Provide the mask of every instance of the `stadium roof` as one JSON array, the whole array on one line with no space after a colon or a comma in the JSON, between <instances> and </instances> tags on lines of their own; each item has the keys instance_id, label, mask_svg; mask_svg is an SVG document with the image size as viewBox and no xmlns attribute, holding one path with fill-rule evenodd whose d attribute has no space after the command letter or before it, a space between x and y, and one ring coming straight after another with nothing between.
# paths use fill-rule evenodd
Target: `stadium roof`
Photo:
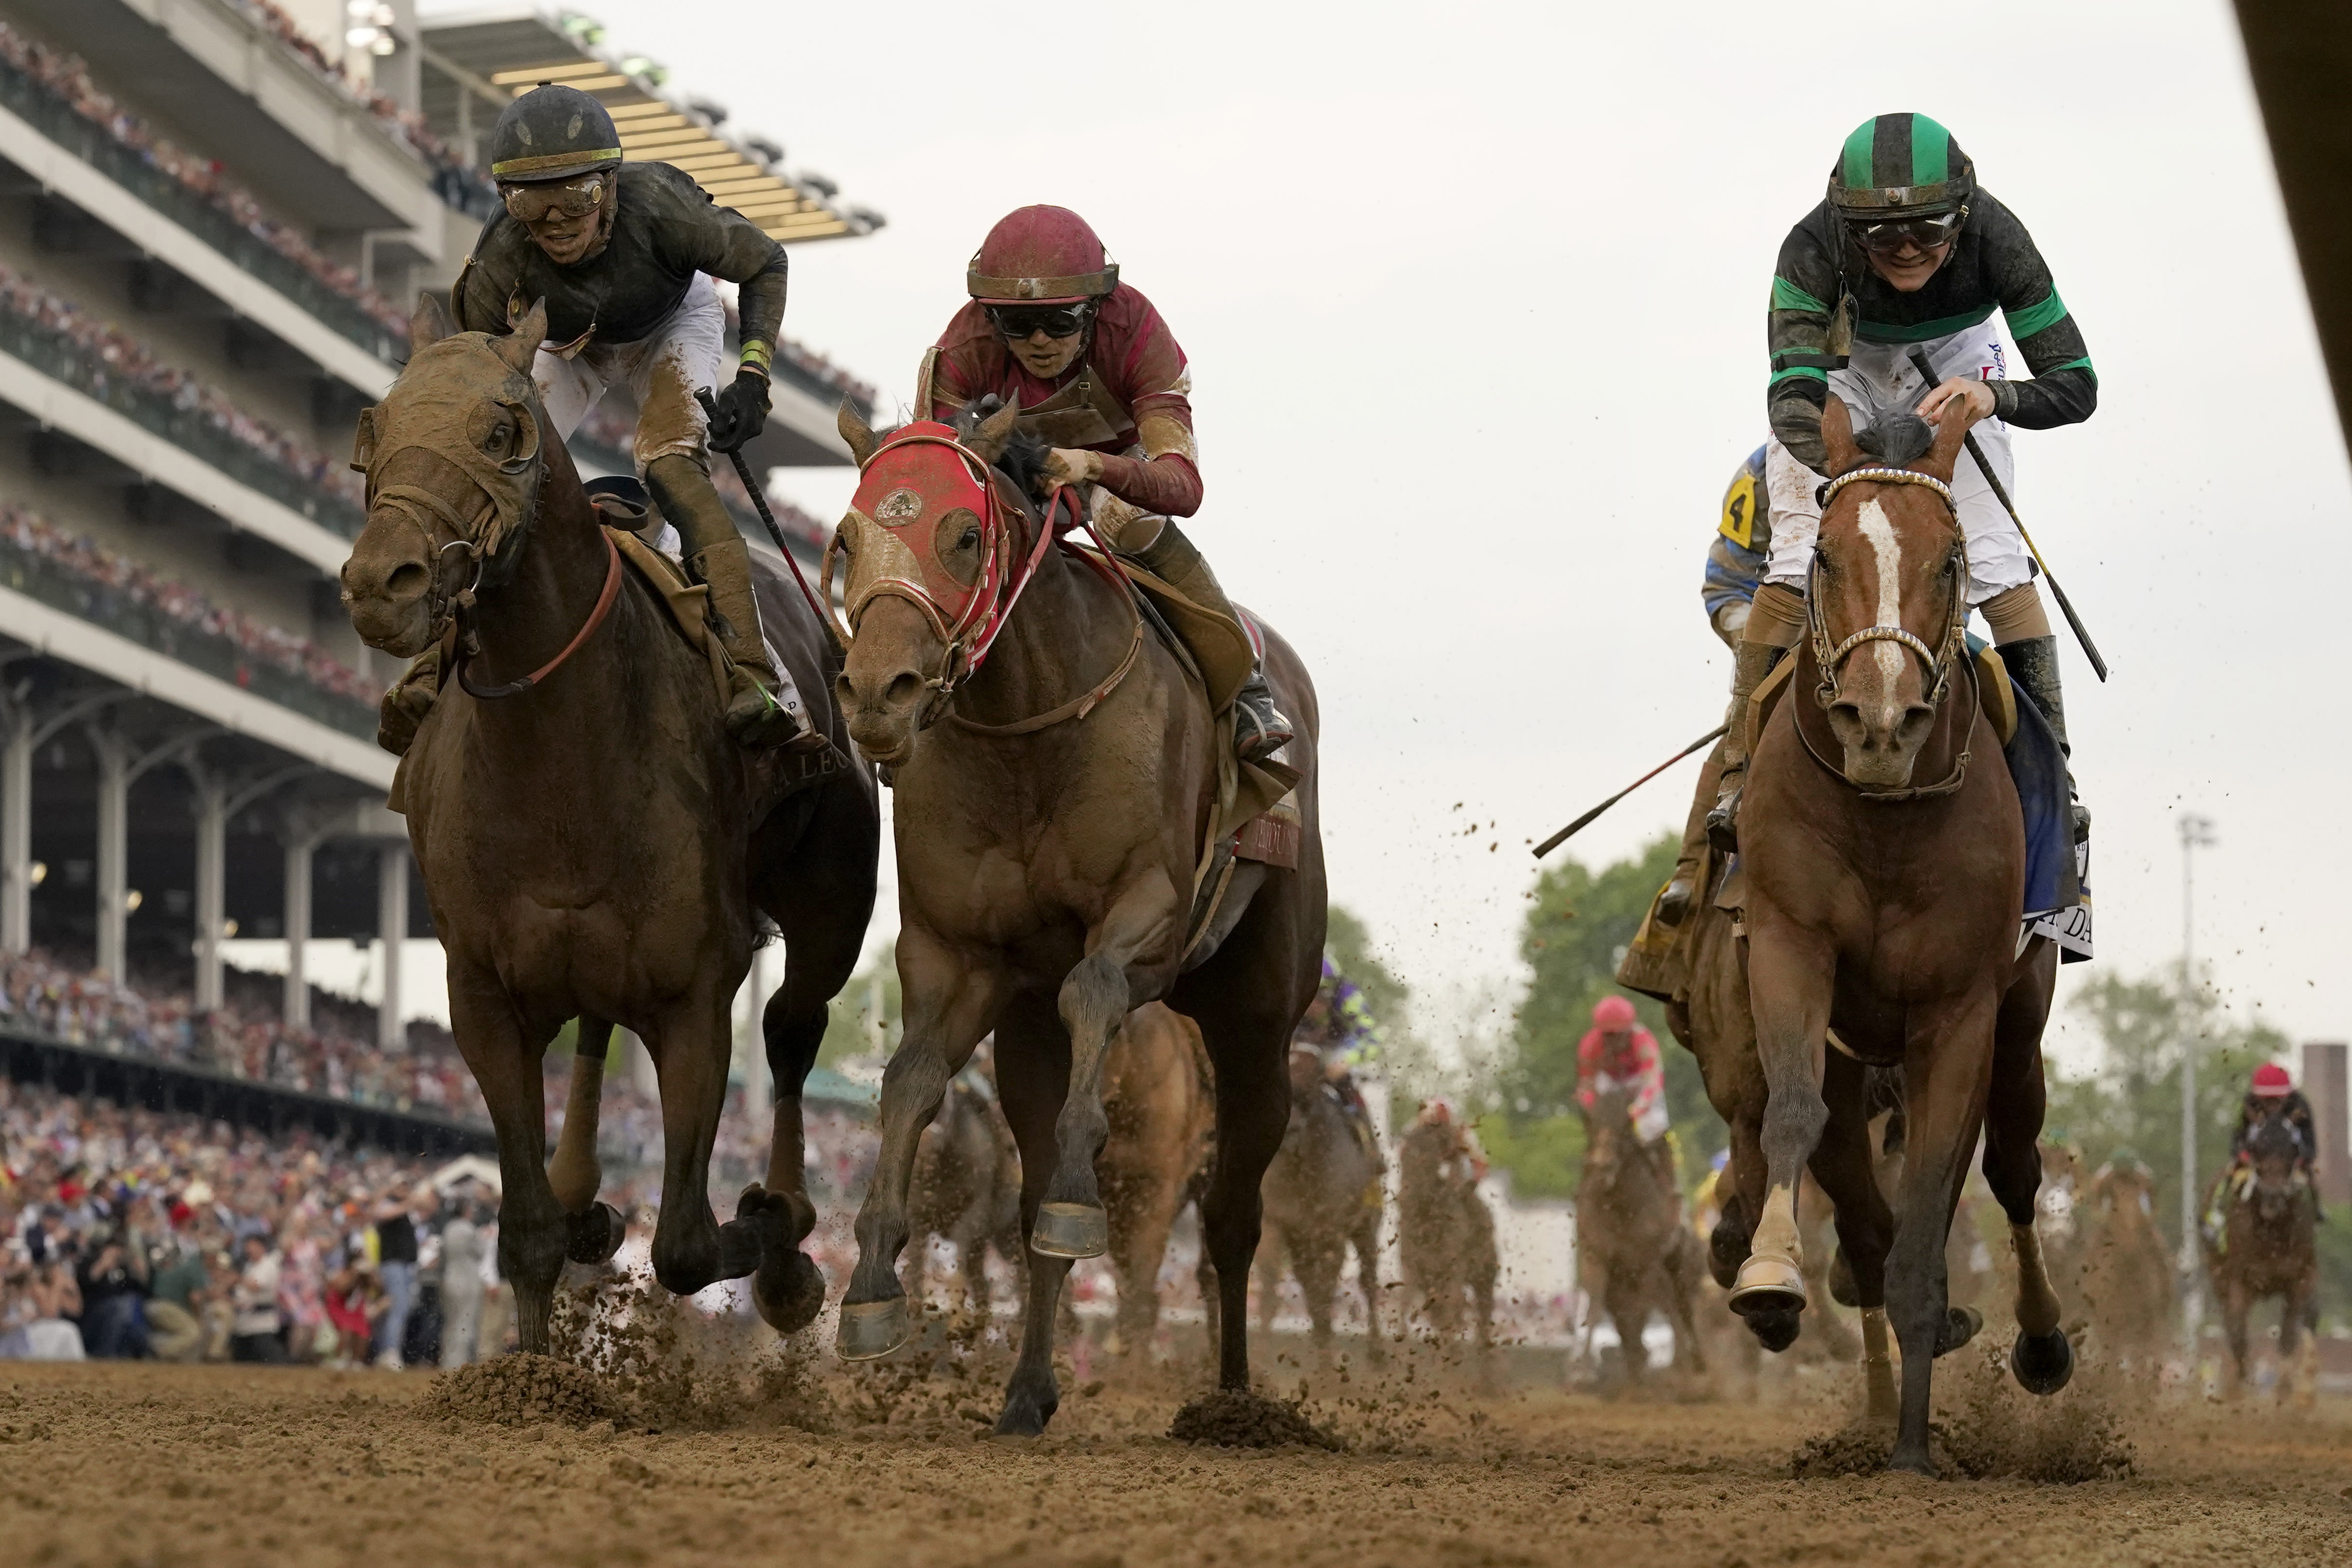
<instances>
[{"instance_id":1,"label":"stadium roof","mask_svg":"<svg viewBox=\"0 0 2352 1568\"><path fill-rule=\"evenodd\" d=\"M884 225L881 215L839 203L833 183L804 171L796 175L782 173L783 149L765 137L725 132L726 109L674 91L667 69L649 58L608 48L603 26L577 13L508 5L446 13L430 12L419 20L425 66L421 108L436 133L482 157L478 139L487 134L497 107L545 80L562 83L593 94L612 112L629 159L667 163L692 175L719 204L740 211L781 242L793 243L867 235Z\"/></svg>"}]
</instances>

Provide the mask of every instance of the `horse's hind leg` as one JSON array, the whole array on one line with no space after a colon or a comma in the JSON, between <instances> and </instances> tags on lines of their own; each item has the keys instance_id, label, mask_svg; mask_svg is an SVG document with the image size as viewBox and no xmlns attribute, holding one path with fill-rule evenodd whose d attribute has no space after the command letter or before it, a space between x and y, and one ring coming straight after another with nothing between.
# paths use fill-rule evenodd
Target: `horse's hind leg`
<instances>
[{"instance_id":1,"label":"horse's hind leg","mask_svg":"<svg viewBox=\"0 0 2352 1568\"><path fill-rule=\"evenodd\" d=\"M2063 1387L2071 1378L2074 1356L2061 1327L2063 1306L2050 1280L2035 1224L2042 1169L2037 1141L2044 1120L2045 1090L2040 1040L2049 996L2047 965L2038 960L2004 997L1997 1027L1995 1058L1985 1120L1984 1173L2007 1218L2017 1272L2016 1320L2020 1332L2011 1351L2011 1369L2021 1386L2044 1395Z\"/></svg>"},{"instance_id":2,"label":"horse's hind leg","mask_svg":"<svg viewBox=\"0 0 2352 1568\"><path fill-rule=\"evenodd\" d=\"M596 1150L605 1065L614 1027L610 1020L583 1016L579 1019L563 1126L547 1172L555 1198L570 1218L566 1255L573 1261L590 1265L609 1260L625 1237L625 1222L615 1208L595 1201L602 1173Z\"/></svg>"},{"instance_id":3,"label":"horse's hind leg","mask_svg":"<svg viewBox=\"0 0 2352 1568\"><path fill-rule=\"evenodd\" d=\"M1367 1360L1376 1365L1385 1359L1381 1289L1378 1277L1380 1211L1368 1207L1349 1237L1357 1260L1358 1285L1365 1302Z\"/></svg>"},{"instance_id":4,"label":"horse's hind leg","mask_svg":"<svg viewBox=\"0 0 2352 1568\"><path fill-rule=\"evenodd\" d=\"M656 1063L664 1130L664 1169L661 1204L651 1251L655 1277L665 1289L679 1296L695 1294L717 1279L740 1278L754 1271L761 1258L757 1233L739 1221L723 1235L708 1199L709 1166L727 1087L727 1069L731 1052L731 990L706 976L705 993L675 1010L646 1042Z\"/></svg>"},{"instance_id":5,"label":"horse's hind leg","mask_svg":"<svg viewBox=\"0 0 2352 1568\"><path fill-rule=\"evenodd\" d=\"M523 1026L492 979L461 974L453 960L450 993L453 1028L462 1055L480 1088L496 1132L501 1173L501 1199L499 1251L499 1269L513 1288L520 1348L529 1353L547 1354L553 1290L564 1259L568 1223L545 1173L545 1114L541 1052L527 1044Z\"/></svg>"},{"instance_id":6,"label":"horse's hind leg","mask_svg":"<svg viewBox=\"0 0 2352 1568\"><path fill-rule=\"evenodd\" d=\"M1056 1121L1067 1097L1067 1056L1060 1027L1041 999L1023 995L1007 1007L998 1025L997 1068L1002 1105L1021 1152L1023 1229L1027 1239L1026 1289L1019 1353L995 1429L1001 1435L1042 1435L1059 1405L1053 1354L1062 1289L1073 1260L1034 1248L1034 1224L1056 1170Z\"/></svg>"},{"instance_id":7,"label":"horse's hind leg","mask_svg":"<svg viewBox=\"0 0 2352 1568\"><path fill-rule=\"evenodd\" d=\"M1894 1233L1893 1215L1876 1181L1868 1129L1865 1068L1840 1055L1826 1063L1823 1091L1832 1113L1809 1167L1833 1209L1840 1250L1851 1272L1861 1315L1866 1416L1874 1422L1893 1422L1898 1414L1885 1305L1885 1265Z\"/></svg>"}]
</instances>

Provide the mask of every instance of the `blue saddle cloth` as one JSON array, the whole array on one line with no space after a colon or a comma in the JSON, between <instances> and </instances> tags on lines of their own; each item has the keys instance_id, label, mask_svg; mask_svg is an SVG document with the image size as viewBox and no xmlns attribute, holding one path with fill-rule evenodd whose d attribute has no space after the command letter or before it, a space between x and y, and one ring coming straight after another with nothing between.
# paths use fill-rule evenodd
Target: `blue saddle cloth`
<instances>
[{"instance_id":1,"label":"blue saddle cloth","mask_svg":"<svg viewBox=\"0 0 2352 1568\"><path fill-rule=\"evenodd\" d=\"M2004 751L2021 804L2027 856L2022 915L2030 925L2050 917L2061 917L2044 932L2058 940L2064 958L2069 961L2089 958L2088 891L2082 855L2074 843L2066 761L2053 731L2024 689L2015 683L2017 726ZM1972 635L1968 638L1972 655L1985 646ZM2078 923L2065 918L2080 908L2084 915ZM2079 923L2079 940L2070 940L2068 932Z\"/></svg>"}]
</instances>

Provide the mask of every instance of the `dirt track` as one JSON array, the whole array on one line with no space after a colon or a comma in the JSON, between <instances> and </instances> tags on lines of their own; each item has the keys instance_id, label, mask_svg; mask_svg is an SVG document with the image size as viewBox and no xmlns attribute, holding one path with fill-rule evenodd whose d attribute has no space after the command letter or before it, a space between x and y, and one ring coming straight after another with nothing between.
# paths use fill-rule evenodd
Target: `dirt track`
<instances>
[{"instance_id":1,"label":"dirt track","mask_svg":"<svg viewBox=\"0 0 2352 1568\"><path fill-rule=\"evenodd\" d=\"M644 1431L648 1405L586 1427L530 1418L552 1405L530 1393L520 1426L446 1414L425 1375L114 1364L0 1370L0 1563L211 1564L238 1563L654 1563L1186 1564L1705 1563L1713 1568L1830 1560L1953 1565L2352 1561L2352 1412L2335 1405L2311 1415L2167 1405L2114 1417L2133 1472L2073 1486L2021 1479L1791 1479L1791 1455L1842 1426L1837 1394L1828 1387L1769 1405L1615 1405L1548 1393L1486 1398L1437 1394L1392 1376L1369 1399L1313 1405L1353 1446L1349 1453L1204 1449L1163 1436L1179 1399L1173 1386L1072 1396L1045 1440L984 1440L972 1434L992 1370L850 1376L829 1366L811 1382L772 1373L767 1394L700 1412L717 1429ZM1996 1433L2021 1452L2037 1441L2094 1468L2123 1455L2087 1393L2063 1419Z\"/></svg>"}]
</instances>

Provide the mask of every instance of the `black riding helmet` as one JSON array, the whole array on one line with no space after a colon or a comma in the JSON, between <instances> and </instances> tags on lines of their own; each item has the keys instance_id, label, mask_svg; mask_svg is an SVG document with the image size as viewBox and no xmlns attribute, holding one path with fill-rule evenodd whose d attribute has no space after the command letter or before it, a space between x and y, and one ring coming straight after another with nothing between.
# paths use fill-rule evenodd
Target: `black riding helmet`
<instances>
[{"instance_id":1,"label":"black riding helmet","mask_svg":"<svg viewBox=\"0 0 2352 1568\"><path fill-rule=\"evenodd\" d=\"M500 114L491 134L491 174L499 184L535 184L572 179L583 174L616 168L624 159L618 135L609 113L595 98L571 87L542 84L511 102Z\"/></svg>"},{"instance_id":2,"label":"black riding helmet","mask_svg":"<svg viewBox=\"0 0 2352 1568\"><path fill-rule=\"evenodd\" d=\"M1923 244L1956 236L1976 191L1972 163L1946 127L1922 113L1889 113L1864 121L1849 135L1828 183L1828 200L1856 243L1874 249L1874 239L1892 239L1907 231Z\"/></svg>"}]
</instances>

